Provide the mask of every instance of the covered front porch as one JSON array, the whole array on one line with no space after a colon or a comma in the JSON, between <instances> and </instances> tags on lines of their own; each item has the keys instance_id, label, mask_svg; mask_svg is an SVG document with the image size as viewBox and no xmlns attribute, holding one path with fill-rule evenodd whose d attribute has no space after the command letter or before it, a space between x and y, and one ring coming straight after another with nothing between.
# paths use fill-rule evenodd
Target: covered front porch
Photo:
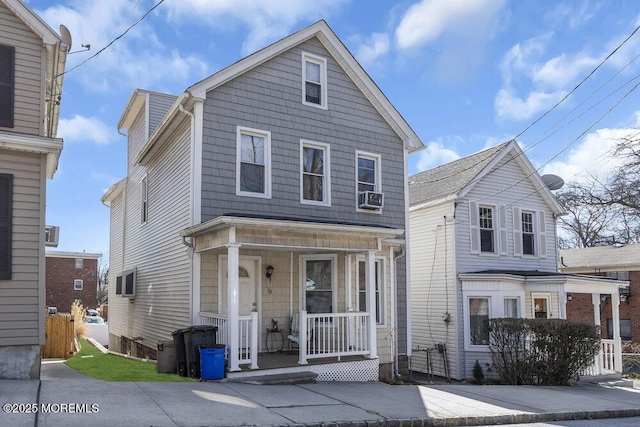
<instances>
[{"instance_id":1,"label":"covered front porch","mask_svg":"<svg viewBox=\"0 0 640 427\"><path fill-rule=\"evenodd\" d=\"M247 371L274 369L279 373L304 370L319 371L319 379L363 380L379 380L381 364L392 365L395 345L394 326L395 258L402 249L404 241L395 239L403 230L355 225L322 223L224 216L187 230L182 235L194 250L194 270L200 277L194 278L192 323L218 326L217 342L226 345L228 377L246 375Z\"/></svg>"}]
</instances>

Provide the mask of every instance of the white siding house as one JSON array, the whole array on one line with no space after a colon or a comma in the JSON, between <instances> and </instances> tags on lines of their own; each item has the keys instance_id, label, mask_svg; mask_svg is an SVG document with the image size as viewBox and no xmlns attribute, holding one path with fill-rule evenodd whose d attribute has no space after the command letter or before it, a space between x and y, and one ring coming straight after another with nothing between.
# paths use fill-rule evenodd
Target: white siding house
<instances>
[{"instance_id":1,"label":"white siding house","mask_svg":"<svg viewBox=\"0 0 640 427\"><path fill-rule=\"evenodd\" d=\"M593 294L617 294L617 286L610 281L561 274L557 272L556 217L564 211L515 141L510 141L409 178L410 200L410 246L412 313L412 340L415 349L434 353L436 363L432 372L458 379L471 378L473 366L477 360L485 370L491 365L486 332L483 327L484 319L502 317L540 317L566 319L566 293L579 290ZM428 367L414 364L415 369L429 371Z\"/></svg>"},{"instance_id":2,"label":"white siding house","mask_svg":"<svg viewBox=\"0 0 640 427\"><path fill-rule=\"evenodd\" d=\"M102 198L111 207L111 287L110 292L110 349L153 356L158 342L171 339L171 331L191 325L217 325L217 341L227 346L229 376L249 375L261 367L264 355L279 356L279 370L314 370L322 379L367 380L393 376L398 367L398 358L410 353L406 328L408 314L405 245L407 201L406 156L424 145L324 21L320 21L249 56L195 84L177 98L143 90L134 91L118 125L128 132L128 171L126 179L113 186ZM293 356L276 351L293 346L287 335L302 337ZM300 331L291 327L299 319Z\"/></svg>"},{"instance_id":3,"label":"white siding house","mask_svg":"<svg viewBox=\"0 0 640 427\"><path fill-rule=\"evenodd\" d=\"M45 281L45 219L46 179L51 179L56 171L63 144L61 139L55 138L59 113L59 105L50 101L61 95L64 67L68 44L19 0L0 0L0 378L39 378L41 347L45 341L44 323L46 314Z\"/></svg>"}]
</instances>

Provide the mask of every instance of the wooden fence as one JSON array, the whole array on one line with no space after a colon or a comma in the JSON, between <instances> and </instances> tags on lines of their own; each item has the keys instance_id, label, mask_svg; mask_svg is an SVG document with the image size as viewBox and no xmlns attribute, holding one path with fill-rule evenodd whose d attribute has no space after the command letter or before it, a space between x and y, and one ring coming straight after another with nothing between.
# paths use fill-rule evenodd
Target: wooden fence
<instances>
[{"instance_id":1,"label":"wooden fence","mask_svg":"<svg viewBox=\"0 0 640 427\"><path fill-rule=\"evenodd\" d=\"M42 355L43 358L68 358L74 353L74 345L75 331L73 315L68 314L58 314L46 317L45 328L45 345L43 346Z\"/></svg>"}]
</instances>

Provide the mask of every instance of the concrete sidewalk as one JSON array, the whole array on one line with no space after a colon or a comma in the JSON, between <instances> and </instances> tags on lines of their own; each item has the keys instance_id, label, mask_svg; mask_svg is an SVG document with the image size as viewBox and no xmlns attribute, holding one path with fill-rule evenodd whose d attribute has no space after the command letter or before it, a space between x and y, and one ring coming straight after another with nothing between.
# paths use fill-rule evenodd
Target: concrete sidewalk
<instances>
[{"instance_id":1,"label":"concrete sidewalk","mask_svg":"<svg viewBox=\"0 0 640 427\"><path fill-rule=\"evenodd\" d=\"M0 380L0 403L12 404L17 413L0 412L0 426L72 427L77 426L293 426L430 426L500 424L559 420L635 416L640 416L640 388L601 386L592 384L566 387L491 386L459 385L390 385L382 383L342 383L338 382L294 385L256 385L225 382L162 383L104 382L84 377L62 363L44 363L41 381L17 380Z\"/></svg>"}]
</instances>

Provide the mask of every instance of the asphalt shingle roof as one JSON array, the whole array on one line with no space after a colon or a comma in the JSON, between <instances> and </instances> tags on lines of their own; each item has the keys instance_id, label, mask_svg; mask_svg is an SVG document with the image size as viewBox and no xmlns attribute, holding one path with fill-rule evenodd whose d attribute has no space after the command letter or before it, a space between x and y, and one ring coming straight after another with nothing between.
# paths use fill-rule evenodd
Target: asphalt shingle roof
<instances>
[{"instance_id":1,"label":"asphalt shingle roof","mask_svg":"<svg viewBox=\"0 0 640 427\"><path fill-rule=\"evenodd\" d=\"M434 200L438 200L447 196L456 194L466 186L488 165L501 150L512 141L509 141L474 154L459 159L441 166L413 175L409 177L409 190L410 206L412 206Z\"/></svg>"}]
</instances>

